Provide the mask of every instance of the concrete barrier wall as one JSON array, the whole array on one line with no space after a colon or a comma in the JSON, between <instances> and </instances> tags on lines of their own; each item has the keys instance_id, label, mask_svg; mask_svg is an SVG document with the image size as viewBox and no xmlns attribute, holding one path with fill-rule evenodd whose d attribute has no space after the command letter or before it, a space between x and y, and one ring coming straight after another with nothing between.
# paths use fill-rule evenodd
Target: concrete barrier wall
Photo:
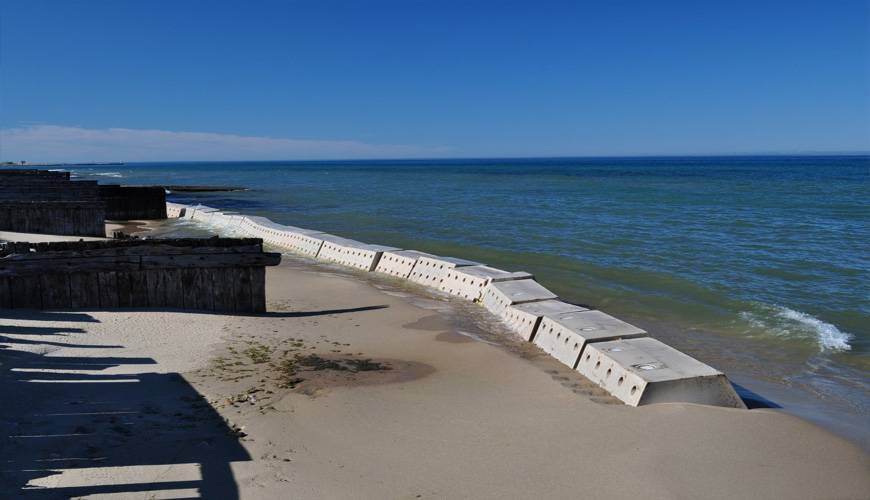
<instances>
[{"instance_id":1,"label":"concrete barrier wall","mask_svg":"<svg viewBox=\"0 0 870 500\"><path fill-rule=\"evenodd\" d=\"M532 279L524 279L520 280L491 283L485 287L481 301L484 307L504 321L507 321L510 312L509 307L513 305L556 299L557 296Z\"/></svg>"},{"instance_id":2,"label":"concrete barrier wall","mask_svg":"<svg viewBox=\"0 0 870 500\"><path fill-rule=\"evenodd\" d=\"M446 274L439 287L441 291L463 298L470 301L477 302L481 299L485 287L491 283L533 278L531 274L524 272L509 272L487 266L481 265L479 266L466 266L450 269Z\"/></svg>"},{"instance_id":3,"label":"concrete barrier wall","mask_svg":"<svg viewBox=\"0 0 870 500\"><path fill-rule=\"evenodd\" d=\"M323 238L323 244L317 256L318 260L337 263L350 267L366 271L373 271L377 265L380 258L384 251L394 251L398 248L375 245L371 245L353 240L326 234Z\"/></svg>"},{"instance_id":4,"label":"concrete barrier wall","mask_svg":"<svg viewBox=\"0 0 870 500\"><path fill-rule=\"evenodd\" d=\"M597 310L585 310L544 315L538 328L533 340L536 345L549 354L571 368L575 369L581 354L588 343L646 336L646 331Z\"/></svg>"},{"instance_id":5,"label":"concrete barrier wall","mask_svg":"<svg viewBox=\"0 0 870 500\"><path fill-rule=\"evenodd\" d=\"M412 282L438 289L449 271L454 268L478 265L482 263L457 258L433 256L431 257L425 256L419 258L408 278Z\"/></svg>"},{"instance_id":6,"label":"concrete barrier wall","mask_svg":"<svg viewBox=\"0 0 870 500\"><path fill-rule=\"evenodd\" d=\"M167 218L179 218L184 216L186 209L186 205L168 202L167 201L166 206Z\"/></svg>"},{"instance_id":7,"label":"concrete barrier wall","mask_svg":"<svg viewBox=\"0 0 870 500\"><path fill-rule=\"evenodd\" d=\"M532 341L539 326L540 322L545 315L554 315L589 310L584 307L566 303L559 300L545 300L509 306L504 317L504 321L509 328L527 341Z\"/></svg>"},{"instance_id":8,"label":"concrete barrier wall","mask_svg":"<svg viewBox=\"0 0 870 500\"><path fill-rule=\"evenodd\" d=\"M413 250L398 250L394 251L385 251L381 257L374 271L401 278L408 278L417 262L420 257L435 257L434 255Z\"/></svg>"},{"instance_id":9,"label":"concrete barrier wall","mask_svg":"<svg viewBox=\"0 0 870 500\"><path fill-rule=\"evenodd\" d=\"M708 366L648 337L643 330L599 311L561 301L551 292L538 283L528 273L503 271L473 261L369 244L316 231L276 224L266 218L222 214L209 207L195 207L193 219L232 226L247 234L262 238L269 244L320 260L368 271L374 271L409 280L470 301L478 301L514 332L568 366L577 370L629 405L669 401L684 401L723 406L743 407L743 403L733 390L724 375ZM226 217L223 223L214 219Z\"/></svg>"},{"instance_id":10,"label":"concrete barrier wall","mask_svg":"<svg viewBox=\"0 0 870 500\"><path fill-rule=\"evenodd\" d=\"M611 394L631 406L665 402L685 402L741 408L745 406L724 375L711 367L653 338L647 337L589 344L585 350L576 370L606 390Z\"/></svg>"}]
</instances>

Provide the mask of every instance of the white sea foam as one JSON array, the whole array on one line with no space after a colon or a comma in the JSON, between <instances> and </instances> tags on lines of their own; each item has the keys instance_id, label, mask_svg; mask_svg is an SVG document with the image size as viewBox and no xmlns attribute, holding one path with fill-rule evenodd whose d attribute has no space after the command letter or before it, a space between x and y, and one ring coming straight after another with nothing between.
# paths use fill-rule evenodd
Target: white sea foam
<instances>
[{"instance_id":1,"label":"white sea foam","mask_svg":"<svg viewBox=\"0 0 870 500\"><path fill-rule=\"evenodd\" d=\"M93 175L98 176L103 176L117 178L121 178L124 176L119 172L98 172L93 174Z\"/></svg>"},{"instance_id":2,"label":"white sea foam","mask_svg":"<svg viewBox=\"0 0 870 500\"><path fill-rule=\"evenodd\" d=\"M849 342L854 336L841 330L834 325L821 320L809 314L782 306L763 305L759 307L759 312L740 312L740 317L746 321L753 327L779 336L800 337L812 339L817 343L821 351L842 351L851 349Z\"/></svg>"}]
</instances>

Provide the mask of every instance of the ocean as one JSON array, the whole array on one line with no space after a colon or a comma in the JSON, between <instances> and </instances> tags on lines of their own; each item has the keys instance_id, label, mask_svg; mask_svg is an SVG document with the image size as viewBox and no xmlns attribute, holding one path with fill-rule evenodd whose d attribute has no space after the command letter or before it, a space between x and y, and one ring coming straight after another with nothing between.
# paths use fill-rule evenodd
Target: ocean
<instances>
[{"instance_id":1,"label":"ocean","mask_svg":"<svg viewBox=\"0 0 870 500\"><path fill-rule=\"evenodd\" d=\"M595 307L644 328L654 336L726 372L744 390L868 445L870 436L870 276L870 156L763 156L759 157L697 157L286 162L175 162L69 167L77 178L95 178L107 183L229 185L247 187L247 192L169 193L169 201L205 204L365 241L476 260L508 270L525 270L566 300Z\"/></svg>"}]
</instances>

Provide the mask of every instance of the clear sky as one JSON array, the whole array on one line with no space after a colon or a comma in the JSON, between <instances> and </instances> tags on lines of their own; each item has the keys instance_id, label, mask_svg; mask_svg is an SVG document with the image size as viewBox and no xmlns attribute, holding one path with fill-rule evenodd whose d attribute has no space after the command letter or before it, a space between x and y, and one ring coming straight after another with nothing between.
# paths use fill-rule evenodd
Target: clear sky
<instances>
[{"instance_id":1,"label":"clear sky","mask_svg":"<svg viewBox=\"0 0 870 500\"><path fill-rule=\"evenodd\" d=\"M543 156L845 152L870 151L870 8L867 1L542 1L399 1L129 0L0 0L0 158L7 160L58 161L416 157Z\"/></svg>"}]
</instances>

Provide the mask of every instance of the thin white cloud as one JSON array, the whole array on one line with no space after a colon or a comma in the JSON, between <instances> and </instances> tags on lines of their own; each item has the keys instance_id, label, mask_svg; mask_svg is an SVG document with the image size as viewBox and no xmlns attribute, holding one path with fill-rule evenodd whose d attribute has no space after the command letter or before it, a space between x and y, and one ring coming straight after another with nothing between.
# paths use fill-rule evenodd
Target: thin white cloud
<instances>
[{"instance_id":1,"label":"thin white cloud","mask_svg":"<svg viewBox=\"0 0 870 500\"><path fill-rule=\"evenodd\" d=\"M405 145L383 145L347 140L309 140L235 135L212 133L118 128L96 129L51 125L35 125L0 130L0 161L56 162L80 162L202 160L273 160L395 158L437 156L445 152L445 148L427 148Z\"/></svg>"}]
</instances>

